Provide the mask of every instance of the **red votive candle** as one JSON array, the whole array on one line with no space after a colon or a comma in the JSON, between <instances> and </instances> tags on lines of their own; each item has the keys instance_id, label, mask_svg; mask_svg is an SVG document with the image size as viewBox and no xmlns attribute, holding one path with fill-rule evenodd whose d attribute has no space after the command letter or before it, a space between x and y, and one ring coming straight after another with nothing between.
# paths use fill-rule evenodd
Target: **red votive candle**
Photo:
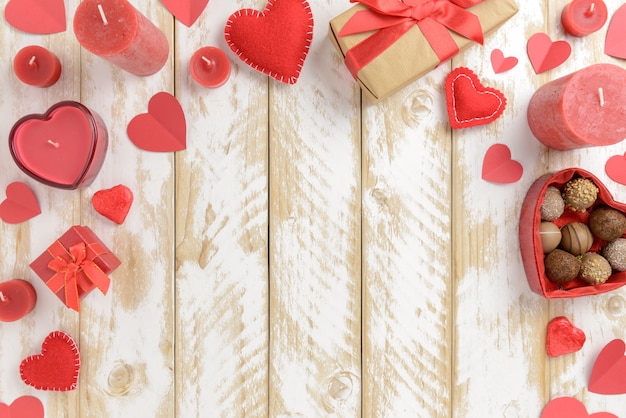
<instances>
[{"instance_id":1,"label":"red votive candle","mask_svg":"<svg viewBox=\"0 0 626 418\"><path fill-rule=\"evenodd\" d=\"M626 70L612 64L595 64L545 84L536 91L529 102L527 116L529 126L533 134L540 142L553 149L564 150L595 146L603 146L617 143L626 138Z\"/></svg>"},{"instance_id":2,"label":"red votive candle","mask_svg":"<svg viewBox=\"0 0 626 418\"><path fill-rule=\"evenodd\" d=\"M190 71L191 75L196 82L202 86L214 88L222 85L228 80L230 73L230 62L224 52L220 48L208 46L199 49L193 55L190 61Z\"/></svg>"},{"instance_id":3,"label":"red votive candle","mask_svg":"<svg viewBox=\"0 0 626 418\"><path fill-rule=\"evenodd\" d=\"M14 71L17 77L24 83L32 86L41 87L48 87L56 83L60 76L62 67L58 57L45 48L35 45L23 47L16 55L13 64Z\"/></svg>"},{"instance_id":4,"label":"red votive candle","mask_svg":"<svg viewBox=\"0 0 626 418\"><path fill-rule=\"evenodd\" d=\"M602 0L574 0L567 4L562 11L561 18L562 25L565 31L570 35L579 37L587 35L597 31L604 25L608 17L608 13L606 5Z\"/></svg>"},{"instance_id":5,"label":"red votive candle","mask_svg":"<svg viewBox=\"0 0 626 418\"><path fill-rule=\"evenodd\" d=\"M27 281L20 279L15 279L0 283L0 321L5 322L12 322L21 318L30 312L34 308L37 298L36 292L33 286Z\"/></svg>"},{"instance_id":6,"label":"red votive candle","mask_svg":"<svg viewBox=\"0 0 626 418\"><path fill-rule=\"evenodd\" d=\"M80 44L87 50L105 59L128 72L140 76L147 76L158 72L166 63L169 53L169 45L163 32L138 11L126 0L83 0L76 9L73 22L74 32Z\"/></svg>"}]
</instances>

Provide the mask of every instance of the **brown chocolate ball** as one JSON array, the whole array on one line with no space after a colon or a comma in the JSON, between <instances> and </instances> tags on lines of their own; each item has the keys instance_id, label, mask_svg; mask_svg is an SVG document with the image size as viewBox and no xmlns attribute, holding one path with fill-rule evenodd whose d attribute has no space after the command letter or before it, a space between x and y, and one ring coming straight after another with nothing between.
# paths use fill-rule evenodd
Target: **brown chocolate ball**
<instances>
[{"instance_id":1,"label":"brown chocolate ball","mask_svg":"<svg viewBox=\"0 0 626 418\"><path fill-rule=\"evenodd\" d=\"M558 283L564 283L574 279L578 276L580 269L580 262L577 257L565 251L559 249L555 249L546 256L544 260L546 275L551 282Z\"/></svg>"},{"instance_id":2,"label":"brown chocolate ball","mask_svg":"<svg viewBox=\"0 0 626 418\"><path fill-rule=\"evenodd\" d=\"M561 195L561 192L557 188L553 186L549 186L546 190L542 204L540 208L540 215L542 221L552 221L556 219L562 215L564 211L565 203Z\"/></svg>"},{"instance_id":3,"label":"brown chocolate ball","mask_svg":"<svg viewBox=\"0 0 626 418\"><path fill-rule=\"evenodd\" d=\"M544 221L540 223L539 229L539 233L541 238L543 253L546 254L557 248L560 243L562 236L561 232L558 226L551 222Z\"/></svg>"},{"instance_id":4,"label":"brown chocolate ball","mask_svg":"<svg viewBox=\"0 0 626 418\"><path fill-rule=\"evenodd\" d=\"M603 206L604 207L596 207L591 213L588 222L589 227L592 233L599 238L606 241L611 241L622 236L626 230L626 216L621 212L615 209Z\"/></svg>"},{"instance_id":5,"label":"brown chocolate ball","mask_svg":"<svg viewBox=\"0 0 626 418\"><path fill-rule=\"evenodd\" d=\"M560 248L574 255L581 255L589 251L593 243L593 236L587 225L579 222L572 222L572 223L564 225L561 229L562 238L560 244Z\"/></svg>"},{"instance_id":6,"label":"brown chocolate ball","mask_svg":"<svg viewBox=\"0 0 626 418\"><path fill-rule=\"evenodd\" d=\"M626 271L626 239L622 238L618 238L610 242L605 245L602 250L602 254L607 260L613 269L617 271Z\"/></svg>"},{"instance_id":7,"label":"brown chocolate ball","mask_svg":"<svg viewBox=\"0 0 626 418\"><path fill-rule=\"evenodd\" d=\"M597 186L589 179L580 177L571 180L564 185L562 196L565 202L565 205L574 211L584 212L595 203L599 190Z\"/></svg>"},{"instance_id":8,"label":"brown chocolate ball","mask_svg":"<svg viewBox=\"0 0 626 418\"><path fill-rule=\"evenodd\" d=\"M608 280L612 273L611 267L608 261L600 255L596 253L587 253L582 256L580 270L579 274L582 279L592 285L602 284Z\"/></svg>"}]
</instances>

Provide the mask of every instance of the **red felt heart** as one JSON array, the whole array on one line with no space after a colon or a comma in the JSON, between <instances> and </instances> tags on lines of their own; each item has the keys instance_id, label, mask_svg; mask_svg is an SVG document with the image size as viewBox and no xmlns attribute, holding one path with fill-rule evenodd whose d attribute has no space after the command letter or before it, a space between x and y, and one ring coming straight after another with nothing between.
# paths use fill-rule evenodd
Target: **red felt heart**
<instances>
[{"instance_id":1,"label":"red felt heart","mask_svg":"<svg viewBox=\"0 0 626 418\"><path fill-rule=\"evenodd\" d=\"M16 399L9 405L0 402L0 418L44 418L44 406L38 398L31 396L23 396Z\"/></svg>"},{"instance_id":2,"label":"red felt heart","mask_svg":"<svg viewBox=\"0 0 626 418\"><path fill-rule=\"evenodd\" d=\"M509 70L515 67L518 63L518 59L515 57L505 57L503 53L500 49L494 49L491 54L490 59L495 73L501 73Z\"/></svg>"},{"instance_id":3,"label":"red felt heart","mask_svg":"<svg viewBox=\"0 0 626 418\"><path fill-rule=\"evenodd\" d=\"M626 345L622 339L614 339L605 346L597 357L593 367L588 386L589 391L600 394L626 394Z\"/></svg>"},{"instance_id":4,"label":"red felt heart","mask_svg":"<svg viewBox=\"0 0 626 418\"><path fill-rule=\"evenodd\" d=\"M80 364L80 355L75 341L66 333L59 331L52 331L45 339L42 345L41 354L33 355L23 360L20 365L20 376L25 383L40 390L63 391L74 390L77 386Z\"/></svg>"},{"instance_id":5,"label":"red felt heart","mask_svg":"<svg viewBox=\"0 0 626 418\"><path fill-rule=\"evenodd\" d=\"M605 170L608 176L613 180L621 184L626 185L626 154L622 155L618 155L610 157L605 165Z\"/></svg>"},{"instance_id":6,"label":"red felt heart","mask_svg":"<svg viewBox=\"0 0 626 418\"><path fill-rule=\"evenodd\" d=\"M511 153L509 148L503 144L495 144L488 149L484 157L482 169L482 178L487 181L491 182L505 184L517 182L522 177L523 171L522 165L518 162L511 159Z\"/></svg>"},{"instance_id":7,"label":"red felt heart","mask_svg":"<svg viewBox=\"0 0 626 418\"><path fill-rule=\"evenodd\" d=\"M118 224L122 224L124 221L129 211L133 201L133 193L129 188L123 185L117 185L110 189L100 190L95 193L92 198L92 205L97 212L109 219Z\"/></svg>"},{"instance_id":8,"label":"red felt heart","mask_svg":"<svg viewBox=\"0 0 626 418\"><path fill-rule=\"evenodd\" d=\"M626 59L626 3L617 9L613 15L609 24L606 35L604 51L607 55L617 58Z\"/></svg>"},{"instance_id":9,"label":"red felt heart","mask_svg":"<svg viewBox=\"0 0 626 418\"><path fill-rule=\"evenodd\" d=\"M162 0L162 2L167 9L180 21L188 27L192 26L207 6L209 0Z\"/></svg>"},{"instance_id":10,"label":"red felt heart","mask_svg":"<svg viewBox=\"0 0 626 418\"><path fill-rule=\"evenodd\" d=\"M65 6L63 0L10 0L5 7L5 18L7 22L17 29L26 32L34 34L50 34L66 31L66 25Z\"/></svg>"},{"instance_id":11,"label":"red felt heart","mask_svg":"<svg viewBox=\"0 0 626 418\"><path fill-rule=\"evenodd\" d=\"M36 198L33 192L26 184L19 182L13 182L7 186L6 191L7 198L0 204L0 219L7 223L14 224L20 223L30 219L41 213L40 207Z\"/></svg>"},{"instance_id":12,"label":"red felt heart","mask_svg":"<svg viewBox=\"0 0 626 418\"><path fill-rule=\"evenodd\" d=\"M591 414L588 413L586 407L577 399L570 397L559 397L561 398L556 398L549 402L543 410L540 418L619 418L615 415L607 412L599 412Z\"/></svg>"},{"instance_id":13,"label":"red felt heart","mask_svg":"<svg viewBox=\"0 0 626 418\"><path fill-rule=\"evenodd\" d=\"M527 52L532 66L535 72L539 74L557 67L566 61L569 57L571 53L571 45L566 41L562 40L553 42L547 34L543 33L536 33L530 37L527 43Z\"/></svg>"},{"instance_id":14,"label":"red felt heart","mask_svg":"<svg viewBox=\"0 0 626 418\"><path fill-rule=\"evenodd\" d=\"M503 112L506 106L506 99L503 93L493 88L483 86L479 79L470 69L463 67L458 67L447 76L445 85L446 93L447 108L450 124L453 129L466 128L489 123L498 118Z\"/></svg>"},{"instance_id":15,"label":"red felt heart","mask_svg":"<svg viewBox=\"0 0 626 418\"><path fill-rule=\"evenodd\" d=\"M292 84L296 83L309 50L313 34L313 17L309 3L305 0L269 0L263 13L253 9L241 9L232 14L227 21L224 32L226 41L229 46L243 62L255 69L283 83Z\"/></svg>"},{"instance_id":16,"label":"red felt heart","mask_svg":"<svg viewBox=\"0 0 626 418\"><path fill-rule=\"evenodd\" d=\"M166 92L161 92L154 95L150 100L148 106L148 113L137 115L130 122L127 128L127 133L132 142L138 147L145 150L157 152L172 152L186 149L186 124L185 115L181 106L177 99L172 95Z\"/></svg>"},{"instance_id":17,"label":"red felt heart","mask_svg":"<svg viewBox=\"0 0 626 418\"><path fill-rule=\"evenodd\" d=\"M548 324L546 338L546 349L548 356L555 357L575 352L581 349L586 340L585 333L580 329L576 327L564 316L559 316L552 319Z\"/></svg>"}]
</instances>

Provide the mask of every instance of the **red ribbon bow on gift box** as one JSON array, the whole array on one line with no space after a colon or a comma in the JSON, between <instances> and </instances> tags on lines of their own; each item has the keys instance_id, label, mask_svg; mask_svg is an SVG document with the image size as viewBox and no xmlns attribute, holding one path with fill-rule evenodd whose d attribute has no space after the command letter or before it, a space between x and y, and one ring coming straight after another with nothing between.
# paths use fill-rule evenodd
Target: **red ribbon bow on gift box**
<instances>
[{"instance_id":1,"label":"red ribbon bow on gift box","mask_svg":"<svg viewBox=\"0 0 626 418\"><path fill-rule=\"evenodd\" d=\"M93 262L93 259L106 252L102 247L97 244L91 244L88 246L83 242L70 246L69 252L58 240L48 248L48 252L52 255L53 259L49 262L48 267L56 272L50 279L46 281L47 286L55 293L65 288L65 303L67 307L79 311L79 288L83 289L80 282L94 284L103 294L107 293L110 283L110 278L104 273L100 267Z\"/></svg>"},{"instance_id":2,"label":"red ribbon bow on gift box","mask_svg":"<svg viewBox=\"0 0 626 418\"><path fill-rule=\"evenodd\" d=\"M338 36L343 36L375 30L379 30L349 50L345 57L345 62L352 75L356 78L359 70L373 60L395 42L412 27L417 24L426 39L442 63L453 56L460 50L448 30L481 44L484 40L482 28L478 16L464 9L482 2L484 0L406 0L402 2L398 0L351 0L351 2L359 2L369 8L355 13L339 32Z\"/></svg>"}]
</instances>

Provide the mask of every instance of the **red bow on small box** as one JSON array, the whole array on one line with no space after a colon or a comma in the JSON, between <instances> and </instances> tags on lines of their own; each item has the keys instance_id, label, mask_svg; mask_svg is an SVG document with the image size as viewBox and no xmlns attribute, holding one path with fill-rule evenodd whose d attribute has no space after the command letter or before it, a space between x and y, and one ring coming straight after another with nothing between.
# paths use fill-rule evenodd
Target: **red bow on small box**
<instances>
[{"instance_id":1,"label":"red bow on small box","mask_svg":"<svg viewBox=\"0 0 626 418\"><path fill-rule=\"evenodd\" d=\"M345 62L352 75L356 78L359 70L377 57L415 25L417 25L441 62L445 61L453 56L458 52L459 48L448 30L481 44L484 40L482 28L478 16L464 9L482 2L484 0L406 0L402 2L398 0L349 0L353 2L359 2L369 8L356 12L341 30L337 36L343 36L375 30L379 30L352 48L346 53Z\"/></svg>"}]
</instances>

